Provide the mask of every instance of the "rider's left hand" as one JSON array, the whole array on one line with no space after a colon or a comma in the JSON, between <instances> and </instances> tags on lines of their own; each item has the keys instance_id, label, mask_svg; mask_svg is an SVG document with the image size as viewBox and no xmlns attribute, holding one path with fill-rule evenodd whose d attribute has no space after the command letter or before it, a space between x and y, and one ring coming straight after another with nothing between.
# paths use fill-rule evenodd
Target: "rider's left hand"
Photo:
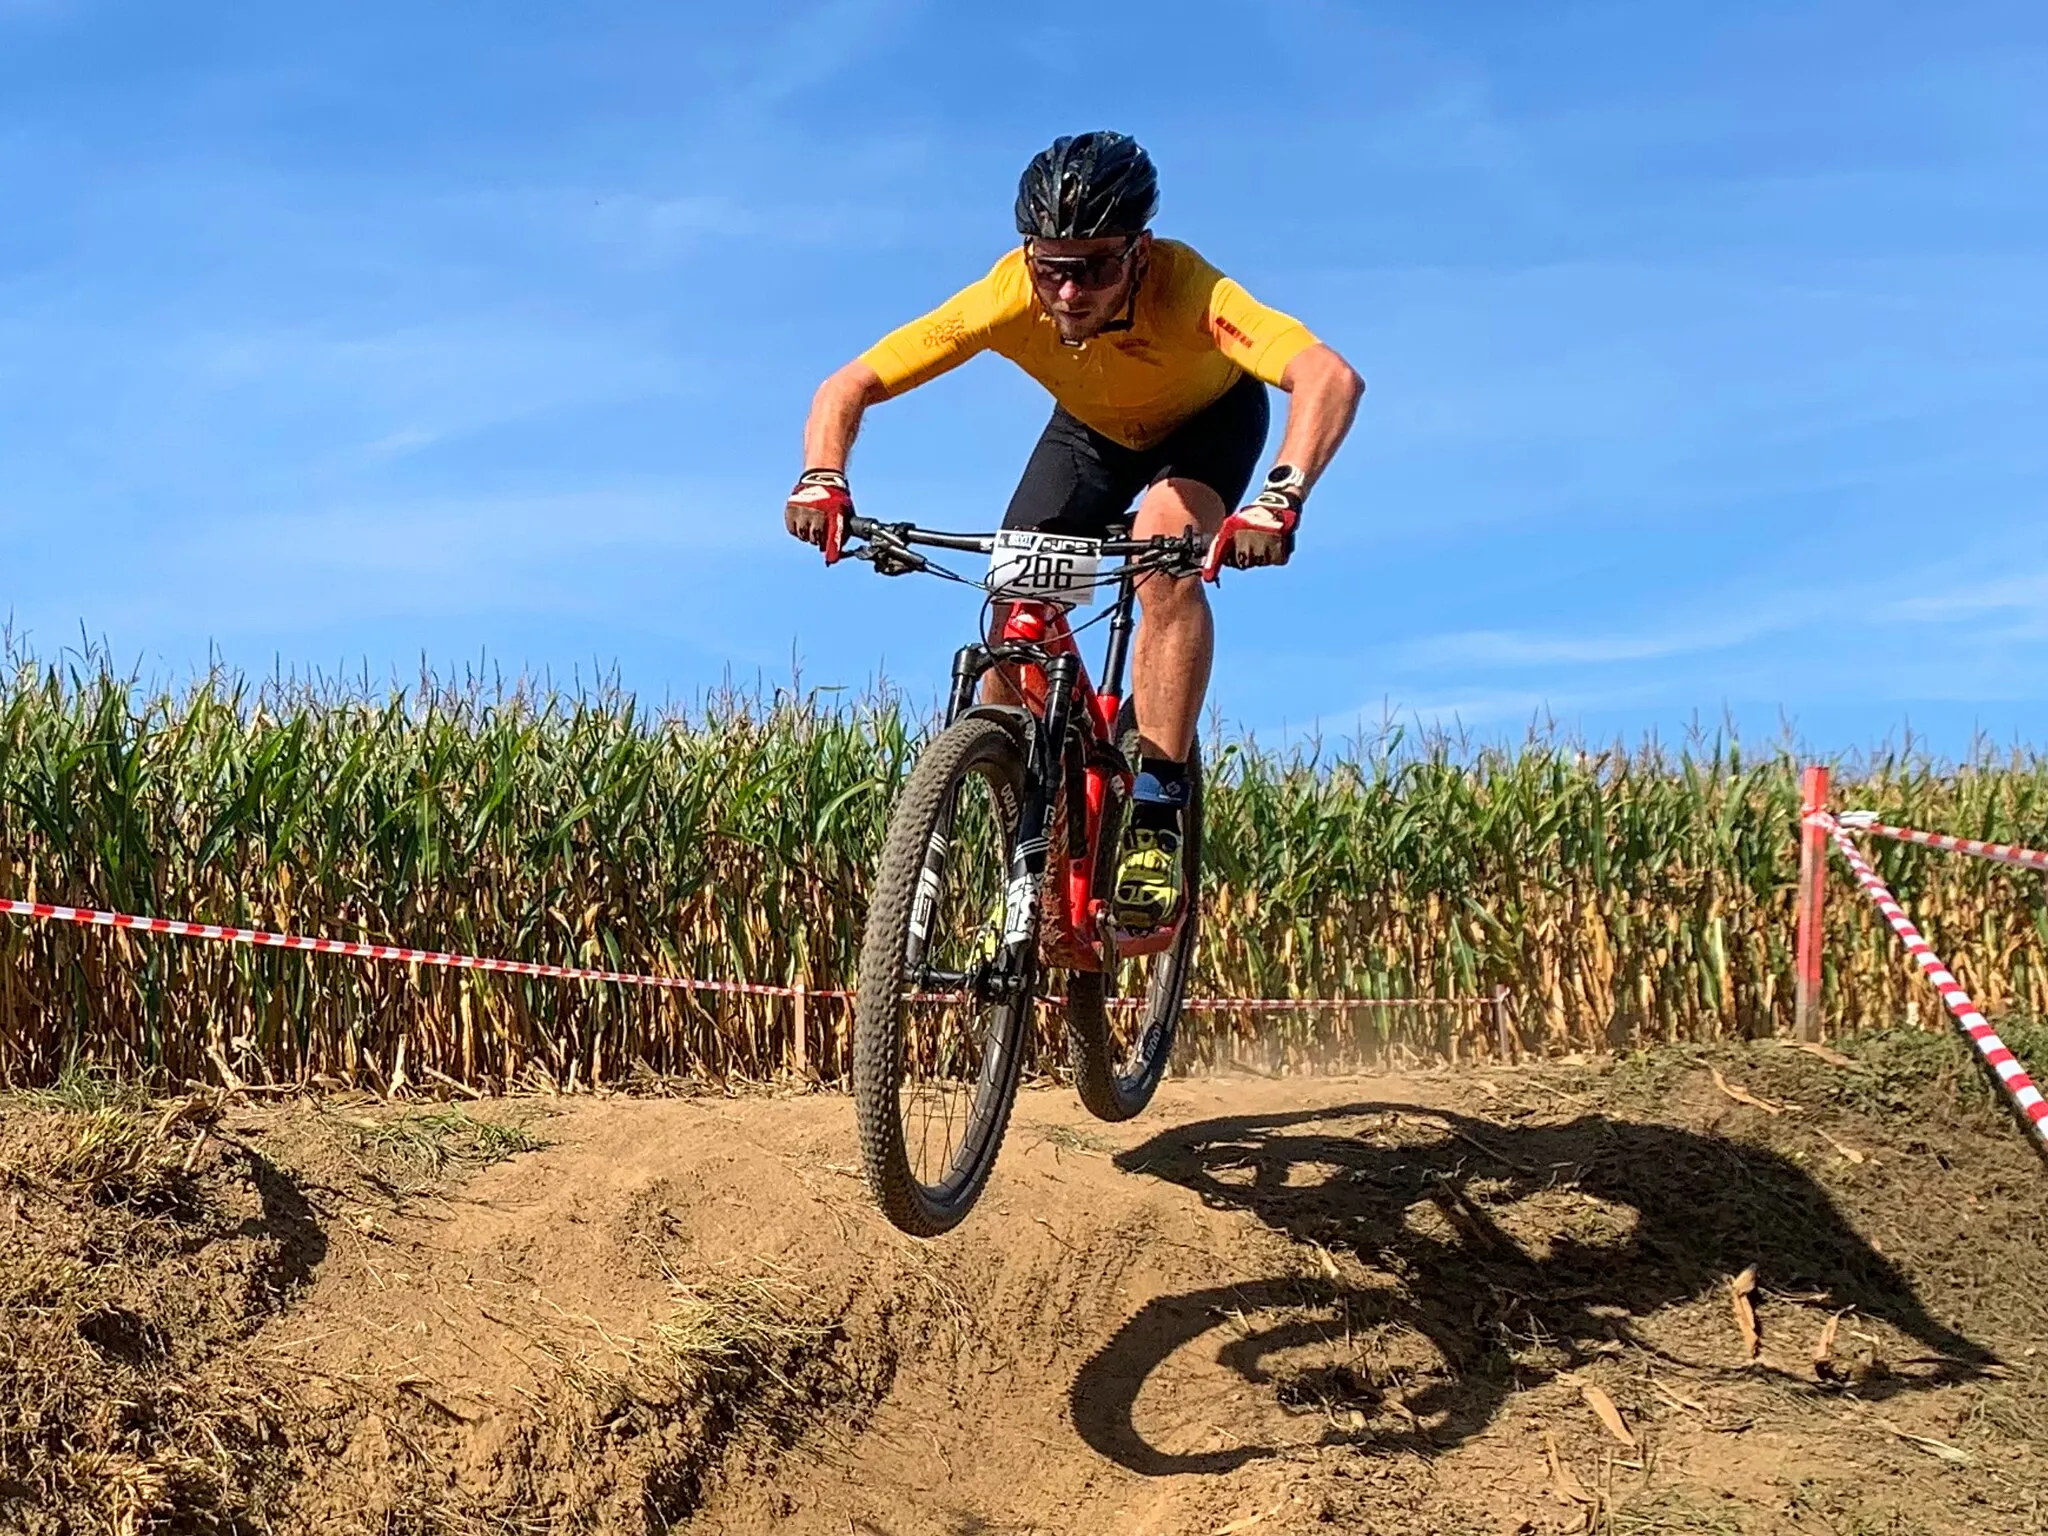
<instances>
[{"instance_id":1,"label":"rider's left hand","mask_svg":"<svg viewBox=\"0 0 2048 1536\"><path fill-rule=\"evenodd\" d=\"M1299 472L1283 464L1269 473L1264 490L1237 513L1230 551L1231 564L1239 568L1286 564L1294 551L1295 533L1306 491Z\"/></svg>"}]
</instances>

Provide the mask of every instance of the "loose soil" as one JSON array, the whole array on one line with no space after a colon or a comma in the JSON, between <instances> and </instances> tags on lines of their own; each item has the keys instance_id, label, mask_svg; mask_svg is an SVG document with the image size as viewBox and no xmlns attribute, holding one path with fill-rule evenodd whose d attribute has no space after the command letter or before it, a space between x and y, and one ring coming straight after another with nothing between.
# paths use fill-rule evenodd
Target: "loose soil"
<instances>
[{"instance_id":1,"label":"loose soil","mask_svg":"<svg viewBox=\"0 0 2048 1536\"><path fill-rule=\"evenodd\" d=\"M2048 1403L2048 1176L1941 1037L1883 1036L1831 1061L1781 1044L1670 1051L1623 1060L1351 1078L1176 1080L1130 1125L1091 1123L1065 1088L1026 1091L990 1192L962 1230L932 1243L901 1238L866 1203L849 1103L835 1094L569 1097L432 1105L135 1096L92 1084L0 1106L0 1522L27 1532L768 1532L821 1536L1066 1532L1478 1536L1574 1532L1897 1536L2048 1531L2041 1416Z\"/></svg>"}]
</instances>

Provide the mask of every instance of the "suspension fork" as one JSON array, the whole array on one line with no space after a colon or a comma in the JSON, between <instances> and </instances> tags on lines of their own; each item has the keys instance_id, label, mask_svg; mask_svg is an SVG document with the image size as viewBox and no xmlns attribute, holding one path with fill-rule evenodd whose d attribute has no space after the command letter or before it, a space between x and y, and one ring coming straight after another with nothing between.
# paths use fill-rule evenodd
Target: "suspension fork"
<instances>
[{"instance_id":1,"label":"suspension fork","mask_svg":"<svg viewBox=\"0 0 2048 1536\"><path fill-rule=\"evenodd\" d=\"M971 643L960 648L954 657L951 691L945 721L946 726L956 723L975 702L980 680L991 666L988 648L982 643Z\"/></svg>"},{"instance_id":2,"label":"suspension fork","mask_svg":"<svg viewBox=\"0 0 2048 1536\"><path fill-rule=\"evenodd\" d=\"M905 957L905 975L913 986L923 988L931 977L925 962L930 938L930 927L940 899L957 809L957 789L946 794L928 843L913 900ZM954 659L951 692L944 722L948 727L957 722L975 702L979 681L991 663L986 645L975 643L959 648Z\"/></svg>"},{"instance_id":3,"label":"suspension fork","mask_svg":"<svg viewBox=\"0 0 2048 1536\"><path fill-rule=\"evenodd\" d=\"M1071 652L1053 656L1046 665L1047 702L1041 730L1033 733L1027 770L1025 796L1020 812L1018 836L1011 854L1002 940L1006 957L1014 963L1020 956L1028 966L1037 923L1039 901L1050 850L1049 826L1054 803L1062 785L1079 661ZM1020 966L1011 973L1022 976Z\"/></svg>"}]
</instances>

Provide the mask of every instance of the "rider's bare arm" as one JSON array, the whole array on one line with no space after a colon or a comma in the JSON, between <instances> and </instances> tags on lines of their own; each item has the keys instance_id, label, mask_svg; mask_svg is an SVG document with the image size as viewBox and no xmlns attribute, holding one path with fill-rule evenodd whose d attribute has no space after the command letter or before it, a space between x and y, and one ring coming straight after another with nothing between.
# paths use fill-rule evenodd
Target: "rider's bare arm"
<instances>
[{"instance_id":1,"label":"rider's bare arm","mask_svg":"<svg viewBox=\"0 0 2048 1536\"><path fill-rule=\"evenodd\" d=\"M1298 469L1311 487L1333 458L1352 425L1365 385L1359 374L1333 349L1319 342L1298 353L1286 366L1279 386L1291 395L1278 462Z\"/></svg>"},{"instance_id":2,"label":"rider's bare arm","mask_svg":"<svg viewBox=\"0 0 2048 1536\"><path fill-rule=\"evenodd\" d=\"M1294 550L1294 532L1306 494L1337 452L1353 421L1365 384L1337 351L1304 335L1273 381L1291 395L1280 452L1261 492L1231 520L1229 543L1219 546L1230 562L1242 568L1286 563ZM1212 558L1227 558L1221 551Z\"/></svg>"},{"instance_id":3,"label":"rider's bare arm","mask_svg":"<svg viewBox=\"0 0 2048 1536\"><path fill-rule=\"evenodd\" d=\"M1362 380L1342 357L1291 316L1259 302L1236 283L1207 268L1206 324L1218 351L1242 369L1290 394L1290 407L1277 463L1300 472L1300 484L1291 487L1296 503L1327 466L1348 431L1364 388Z\"/></svg>"},{"instance_id":4,"label":"rider's bare arm","mask_svg":"<svg viewBox=\"0 0 2048 1536\"><path fill-rule=\"evenodd\" d=\"M865 361L855 360L835 371L817 390L804 432L804 473L785 504L785 525L791 534L818 547L828 547L828 530L835 515L842 518L854 510L843 472L866 409L887 396L881 378Z\"/></svg>"},{"instance_id":5,"label":"rider's bare arm","mask_svg":"<svg viewBox=\"0 0 2048 1536\"><path fill-rule=\"evenodd\" d=\"M820 385L813 400L804 435L804 465L808 469L844 470L866 409L887 397L880 377L868 363L857 359L839 368Z\"/></svg>"}]
</instances>

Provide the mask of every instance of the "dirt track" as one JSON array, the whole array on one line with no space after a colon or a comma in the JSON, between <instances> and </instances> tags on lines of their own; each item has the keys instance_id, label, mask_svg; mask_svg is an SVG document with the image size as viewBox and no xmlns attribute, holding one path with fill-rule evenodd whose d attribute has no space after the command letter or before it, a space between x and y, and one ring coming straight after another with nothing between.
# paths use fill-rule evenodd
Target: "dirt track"
<instances>
[{"instance_id":1,"label":"dirt track","mask_svg":"<svg viewBox=\"0 0 2048 1536\"><path fill-rule=\"evenodd\" d=\"M130 1473L132 1510L286 1531L661 1530L822 1533L1117 1532L1883 1532L2048 1531L2035 1425L2048 1390L2033 1266L2047 1232L2048 1186L2010 1129L1882 1063L1845 1069L1770 1047L1712 1057L1731 1086L1787 1110L1776 1115L1725 1094L1701 1059L1465 1077L1176 1082L1131 1126L1097 1126L1062 1089L1025 1094L992 1192L966 1228L932 1244L901 1239L865 1203L848 1104L837 1096L565 1099L470 1107L478 1118L520 1118L545 1143L471 1175L426 1177L442 1131L394 1138L391 1108L231 1107L203 1145L162 1137L225 1211L208 1242L174 1245L75 1318L84 1362L215 1405L183 1480ZM15 1117L0 1241L59 1231L61 1116ZM1761 1358L1746 1360L1727 1282L1757 1264ZM225 1277L242 1300L242 1321L193 1301Z\"/></svg>"}]
</instances>

